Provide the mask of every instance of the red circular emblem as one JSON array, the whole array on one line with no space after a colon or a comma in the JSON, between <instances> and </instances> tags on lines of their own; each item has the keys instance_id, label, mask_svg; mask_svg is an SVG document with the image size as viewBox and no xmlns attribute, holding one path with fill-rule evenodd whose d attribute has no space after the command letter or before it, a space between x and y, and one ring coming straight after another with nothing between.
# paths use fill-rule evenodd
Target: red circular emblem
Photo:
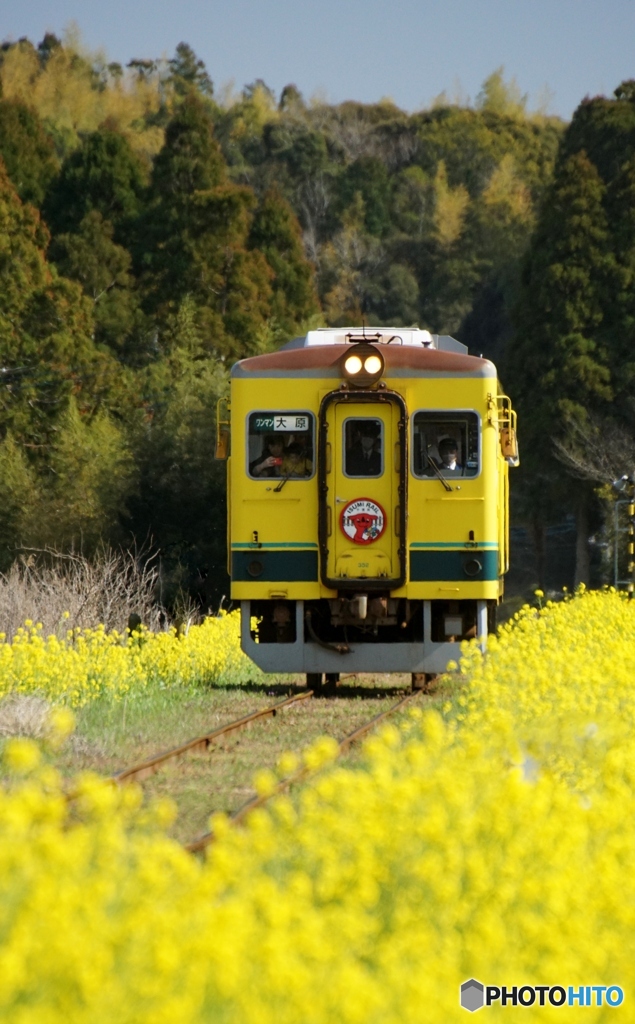
<instances>
[{"instance_id":1,"label":"red circular emblem","mask_svg":"<svg viewBox=\"0 0 635 1024\"><path fill-rule=\"evenodd\" d=\"M340 526L344 534L354 542L360 544L369 544L375 541L383 534L386 523L386 517L383 508L376 502L366 498L359 498L351 501L345 505L340 514Z\"/></svg>"}]
</instances>

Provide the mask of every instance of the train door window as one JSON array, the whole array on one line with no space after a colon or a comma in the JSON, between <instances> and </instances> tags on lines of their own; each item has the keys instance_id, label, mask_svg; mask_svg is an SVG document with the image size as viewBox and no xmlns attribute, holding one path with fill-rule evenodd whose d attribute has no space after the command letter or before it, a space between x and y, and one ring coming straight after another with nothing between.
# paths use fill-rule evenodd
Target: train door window
<instances>
[{"instance_id":1,"label":"train door window","mask_svg":"<svg viewBox=\"0 0 635 1024\"><path fill-rule=\"evenodd\" d=\"M369 417L356 417L347 419L344 424L344 474L349 477L380 477L383 472L383 425L380 419Z\"/></svg>"},{"instance_id":2,"label":"train door window","mask_svg":"<svg viewBox=\"0 0 635 1024\"><path fill-rule=\"evenodd\" d=\"M308 412L289 412L283 410L254 412L249 415L247 429L247 456L249 477L260 479L265 478L307 479L314 475L314 415Z\"/></svg>"},{"instance_id":3,"label":"train door window","mask_svg":"<svg viewBox=\"0 0 635 1024\"><path fill-rule=\"evenodd\" d=\"M413 418L413 472L416 477L432 477L438 474L448 477L472 477L478 474L480 466L479 419L475 412L417 412Z\"/></svg>"}]
</instances>

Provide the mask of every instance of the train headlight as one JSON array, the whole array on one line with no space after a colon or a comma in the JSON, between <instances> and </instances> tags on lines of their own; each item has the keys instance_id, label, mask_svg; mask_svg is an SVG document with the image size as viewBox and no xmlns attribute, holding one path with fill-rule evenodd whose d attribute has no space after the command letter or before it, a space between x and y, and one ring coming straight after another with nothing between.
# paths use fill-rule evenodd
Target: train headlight
<instances>
[{"instance_id":1,"label":"train headlight","mask_svg":"<svg viewBox=\"0 0 635 1024\"><path fill-rule=\"evenodd\" d=\"M378 355L374 354L367 357L364 361L364 370L369 374L374 376L381 373L383 366L382 361Z\"/></svg>"},{"instance_id":2,"label":"train headlight","mask_svg":"<svg viewBox=\"0 0 635 1024\"><path fill-rule=\"evenodd\" d=\"M358 355L350 355L345 359L344 366L344 372L349 376L353 376L359 373L364 364Z\"/></svg>"},{"instance_id":3,"label":"train headlight","mask_svg":"<svg viewBox=\"0 0 635 1024\"><path fill-rule=\"evenodd\" d=\"M384 370L384 359L382 354L371 344L357 343L353 352L346 353L342 358L340 368L343 376L355 387L367 387L378 381Z\"/></svg>"}]
</instances>

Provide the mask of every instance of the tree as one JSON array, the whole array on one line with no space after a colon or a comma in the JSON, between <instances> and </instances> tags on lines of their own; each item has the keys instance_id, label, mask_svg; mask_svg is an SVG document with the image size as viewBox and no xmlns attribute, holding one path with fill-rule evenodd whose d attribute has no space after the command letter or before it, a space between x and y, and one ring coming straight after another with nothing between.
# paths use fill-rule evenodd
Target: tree
<instances>
[{"instance_id":1,"label":"tree","mask_svg":"<svg viewBox=\"0 0 635 1024\"><path fill-rule=\"evenodd\" d=\"M51 480L42 500L43 519L48 535L45 541L63 548L75 547L87 554L93 553L100 541L121 539L120 523L126 512L126 502L134 486L135 474L132 455L122 431L104 409L91 416L80 413L76 404L72 399L59 424L57 438L52 450L49 465Z\"/></svg>"},{"instance_id":2,"label":"tree","mask_svg":"<svg viewBox=\"0 0 635 1024\"><path fill-rule=\"evenodd\" d=\"M250 189L227 182L224 161L213 134L210 118L202 102L192 94L181 104L166 131L165 145L156 160L152 178L150 205L144 237L147 245L140 264L146 268L147 310L163 319L189 294L197 305L199 324L205 331L211 351L231 356L244 355L271 314L271 284L274 274L263 254L248 247L255 197Z\"/></svg>"},{"instance_id":3,"label":"tree","mask_svg":"<svg viewBox=\"0 0 635 1024\"><path fill-rule=\"evenodd\" d=\"M26 540L40 542L32 530L39 520L40 500L41 496L39 482L33 469L29 464L21 447L9 432L0 443L0 571L6 571L14 560L18 546Z\"/></svg>"},{"instance_id":4,"label":"tree","mask_svg":"<svg viewBox=\"0 0 635 1024\"><path fill-rule=\"evenodd\" d=\"M84 298L78 285L58 276L47 262L44 254L48 241L48 233L35 209L21 202L0 162L0 365L4 370L4 385L0 390L0 434L11 428L17 440L41 450L49 444L51 431L72 390L76 391L81 400L98 394L112 369L94 348L92 338L93 326L90 305Z\"/></svg>"},{"instance_id":5,"label":"tree","mask_svg":"<svg viewBox=\"0 0 635 1024\"><path fill-rule=\"evenodd\" d=\"M147 181L147 174L139 157L134 153L125 137L111 128L103 127L86 137L82 145L65 160L58 179L51 187L44 203L44 215L54 234L77 231L80 223L89 212L96 211L124 233L127 226L140 215Z\"/></svg>"},{"instance_id":6,"label":"tree","mask_svg":"<svg viewBox=\"0 0 635 1024\"><path fill-rule=\"evenodd\" d=\"M139 358L137 336L145 323L140 306L140 299L131 270L132 258L127 250L113 241L114 228L96 209L84 216L76 232L58 236L51 245L49 255L64 276L81 284L84 294L92 301L95 324L95 342L109 347L123 362L137 362Z\"/></svg>"},{"instance_id":7,"label":"tree","mask_svg":"<svg viewBox=\"0 0 635 1024\"><path fill-rule=\"evenodd\" d=\"M343 211L349 207L356 193L360 194L364 202L364 227L369 234L380 237L386 234L391 226L390 208L392 193L390 178L385 165L375 157L360 157L348 166L338 183L338 195L340 207Z\"/></svg>"},{"instance_id":8,"label":"tree","mask_svg":"<svg viewBox=\"0 0 635 1024\"><path fill-rule=\"evenodd\" d=\"M144 416L137 418L132 434L139 467L139 487L129 500L130 513L129 528L138 537L151 536L160 551L164 573L167 578L167 600L181 585L195 593L205 609L227 592L226 539L225 465L210 458L214 445L217 400L228 393L228 373L222 361L209 358L207 339L198 325L197 305L191 296L186 296L167 320L165 331L169 334L168 357L142 371L138 379L144 399Z\"/></svg>"},{"instance_id":9,"label":"tree","mask_svg":"<svg viewBox=\"0 0 635 1024\"><path fill-rule=\"evenodd\" d=\"M477 97L476 105L477 109L486 110L513 117L524 118L526 113L527 95L522 95L514 77L508 84L504 80L504 67L502 66L497 69L485 80Z\"/></svg>"},{"instance_id":10,"label":"tree","mask_svg":"<svg viewBox=\"0 0 635 1024\"><path fill-rule=\"evenodd\" d=\"M588 519L590 487L563 480L563 467L555 461L554 442L566 445L575 425L584 423L590 411L607 412L613 395L609 353L600 340L603 317L603 290L609 287L615 270L604 207L605 188L596 169L583 152L562 162L544 204L522 275L521 291L515 317L517 330L516 343L509 357L509 371L523 424L524 454L521 476L528 506L539 519L549 492L560 502L574 500L579 536L577 582L588 582Z\"/></svg>"},{"instance_id":11,"label":"tree","mask_svg":"<svg viewBox=\"0 0 635 1024\"><path fill-rule=\"evenodd\" d=\"M192 91L197 91L210 98L213 94L213 84L203 61L198 59L192 48L186 42L180 42L176 48L175 57L168 62L170 70L170 81L177 96L183 97Z\"/></svg>"},{"instance_id":12,"label":"tree","mask_svg":"<svg viewBox=\"0 0 635 1024\"><path fill-rule=\"evenodd\" d=\"M559 157L559 162L564 162L571 156L584 151L595 166L605 184L613 180L624 163L635 155L635 104L632 93L632 83L625 82L615 90L616 99L601 97L584 100L577 109L563 139Z\"/></svg>"},{"instance_id":13,"label":"tree","mask_svg":"<svg viewBox=\"0 0 635 1024\"><path fill-rule=\"evenodd\" d=\"M299 330L301 325L318 312L318 304L313 279L313 269L304 255L299 225L291 207L277 189L272 189L264 196L255 213L249 236L249 246L263 254L274 274L271 286L273 294L271 308L272 314L277 320L282 333L288 336Z\"/></svg>"},{"instance_id":14,"label":"tree","mask_svg":"<svg viewBox=\"0 0 635 1024\"><path fill-rule=\"evenodd\" d=\"M0 155L4 161L6 169L21 199L37 206L41 205L47 189L58 169L52 140L46 134L36 114L22 103L10 100L0 100Z\"/></svg>"}]
</instances>

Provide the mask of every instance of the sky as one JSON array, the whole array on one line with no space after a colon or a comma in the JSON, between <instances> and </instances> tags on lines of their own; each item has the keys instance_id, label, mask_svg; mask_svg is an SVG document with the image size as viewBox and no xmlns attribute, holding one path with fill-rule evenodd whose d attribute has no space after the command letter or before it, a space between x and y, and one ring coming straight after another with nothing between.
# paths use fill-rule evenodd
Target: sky
<instances>
[{"instance_id":1,"label":"sky","mask_svg":"<svg viewBox=\"0 0 635 1024\"><path fill-rule=\"evenodd\" d=\"M409 112L427 107L444 90L451 99L474 102L485 79L503 65L506 80L515 79L531 110L541 108L568 120L585 95L610 94L623 79L635 77L635 0L363 0L137 0L0 0L0 38L16 40L24 35L37 44L47 30L60 35L74 21L87 48L104 48L109 59L124 64L130 59L172 56L178 42L187 41L206 65L217 91L231 82L236 90L260 77L278 94L287 83L294 83L307 99L316 95L334 104L351 98L366 103L388 97Z\"/></svg>"}]
</instances>

